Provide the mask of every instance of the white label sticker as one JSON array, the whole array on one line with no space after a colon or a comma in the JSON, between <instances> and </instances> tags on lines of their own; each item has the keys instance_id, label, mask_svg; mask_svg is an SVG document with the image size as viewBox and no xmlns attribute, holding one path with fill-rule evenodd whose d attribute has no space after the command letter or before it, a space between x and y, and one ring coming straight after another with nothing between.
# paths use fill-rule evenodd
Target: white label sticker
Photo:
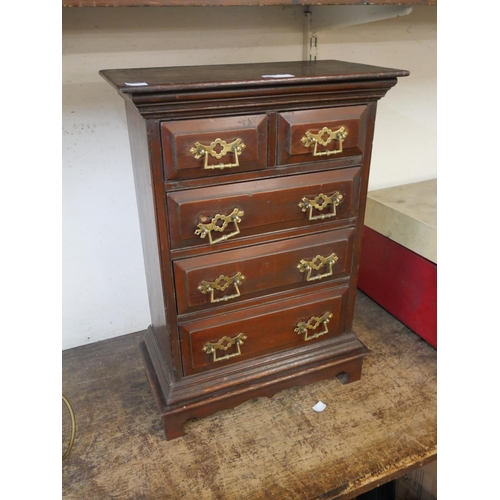
<instances>
[{"instance_id":1,"label":"white label sticker","mask_svg":"<svg viewBox=\"0 0 500 500\"><path fill-rule=\"evenodd\" d=\"M146 86L149 85L145 82L129 83L125 82L125 85L130 86Z\"/></svg>"},{"instance_id":2,"label":"white label sticker","mask_svg":"<svg viewBox=\"0 0 500 500\"><path fill-rule=\"evenodd\" d=\"M326 408L326 404L322 403L324 402L319 401L317 404L312 407L313 410L317 412L321 412Z\"/></svg>"},{"instance_id":3,"label":"white label sticker","mask_svg":"<svg viewBox=\"0 0 500 500\"><path fill-rule=\"evenodd\" d=\"M292 74L273 74L271 75L262 75L263 78L277 78L275 79L284 78L291 78L296 76Z\"/></svg>"}]
</instances>

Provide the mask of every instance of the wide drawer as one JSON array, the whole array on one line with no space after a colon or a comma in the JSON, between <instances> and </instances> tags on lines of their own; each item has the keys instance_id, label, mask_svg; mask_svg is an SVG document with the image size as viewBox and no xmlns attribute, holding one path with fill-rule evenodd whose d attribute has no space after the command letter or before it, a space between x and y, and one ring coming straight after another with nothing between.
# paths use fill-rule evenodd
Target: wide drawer
<instances>
[{"instance_id":1,"label":"wide drawer","mask_svg":"<svg viewBox=\"0 0 500 500\"><path fill-rule=\"evenodd\" d=\"M185 179L212 176L224 173L264 169L267 165L267 139L268 121L266 115L250 115L246 116L211 118L161 122L161 134L164 174L166 179Z\"/></svg>"},{"instance_id":2,"label":"wide drawer","mask_svg":"<svg viewBox=\"0 0 500 500\"><path fill-rule=\"evenodd\" d=\"M224 252L220 252L174 261L174 271L178 313L181 314L244 299L323 282L336 280L349 277L351 269L354 229L349 228L264 244Z\"/></svg>"},{"instance_id":3,"label":"wide drawer","mask_svg":"<svg viewBox=\"0 0 500 500\"><path fill-rule=\"evenodd\" d=\"M363 155L366 137L367 119L367 105L353 106L278 113L277 165L322 161L337 157Z\"/></svg>"},{"instance_id":4,"label":"wide drawer","mask_svg":"<svg viewBox=\"0 0 500 500\"><path fill-rule=\"evenodd\" d=\"M340 334L344 331L348 287L337 288L284 301L246 309L241 311L212 317L180 325L184 370L186 375L217 368L265 354L310 344Z\"/></svg>"},{"instance_id":5,"label":"wide drawer","mask_svg":"<svg viewBox=\"0 0 500 500\"><path fill-rule=\"evenodd\" d=\"M334 223L353 219L357 214L359 199L360 167L349 168L318 173L297 175L278 179L271 179L169 193L167 197L169 221L170 242L173 249L206 244L213 244L214 248L230 238L236 240L249 236L287 229L312 226L325 221Z\"/></svg>"}]
</instances>

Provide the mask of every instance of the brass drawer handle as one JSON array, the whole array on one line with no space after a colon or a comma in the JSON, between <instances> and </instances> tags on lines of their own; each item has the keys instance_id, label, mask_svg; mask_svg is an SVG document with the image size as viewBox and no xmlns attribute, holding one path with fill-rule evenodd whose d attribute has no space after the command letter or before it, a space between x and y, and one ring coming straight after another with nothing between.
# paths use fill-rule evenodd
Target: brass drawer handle
<instances>
[{"instance_id":1,"label":"brass drawer handle","mask_svg":"<svg viewBox=\"0 0 500 500\"><path fill-rule=\"evenodd\" d=\"M331 312L326 312L323 316L319 317L315 316L312 317L306 322L303 321L299 322L294 330L298 335L305 334L304 340L306 341L317 338L328 333L328 329L327 325L329 321L333 316ZM322 324L324 325L324 329L318 332L311 336L308 336L308 330L315 330Z\"/></svg>"},{"instance_id":2,"label":"brass drawer handle","mask_svg":"<svg viewBox=\"0 0 500 500\"><path fill-rule=\"evenodd\" d=\"M237 138L233 142L229 143L219 138L217 138L208 145L204 145L196 141L194 145L190 150L190 153L193 154L196 159L200 159L205 154L204 169L220 169L222 170L226 168L239 167L239 156L242 154L242 150L246 147L241 138ZM214 165L208 165L208 155L219 159L229 153L233 153L235 156L235 162L226 164L221 163Z\"/></svg>"},{"instance_id":3,"label":"brass drawer handle","mask_svg":"<svg viewBox=\"0 0 500 500\"><path fill-rule=\"evenodd\" d=\"M207 342L202 349L206 354L213 354L213 361L215 362L225 360L236 356L241 355L240 345L242 345L247 338L244 333L240 333L233 338L231 338L226 336L222 337L219 341L215 343ZM220 357L217 357L217 349L226 351L233 345L237 345L237 352Z\"/></svg>"},{"instance_id":4,"label":"brass drawer handle","mask_svg":"<svg viewBox=\"0 0 500 500\"><path fill-rule=\"evenodd\" d=\"M298 205L304 213L309 209L309 220L314 220L323 219L336 216L336 208L343 200L343 195L337 191L336 191L330 196L321 193L312 199L304 197ZM313 216L313 209L321 211L330 205L332 206L332 212Z\"/></svg>"},{"instance_id":5,"label":"brass drawer handle","mask_svg":"<svg viewBox=\"0 0 500 500\"><path fill-rule=\"evenodd\" d=\"M334 154L343 153L343 142L348 133L343 125L338 129L334 131L325 126L319 132L315 134L311 131L307 131L300 141L307 147L309 147L314 144L313 156L328 156ZM339 142L339 149L328 150L319 152L317 150L318 145L327 146L334 138ZM322 138L326 135L326 139Z\"/></svg>"},{"instance_id":6,"label":"brass drawer handle","mask_svg":"<svg viewBox=\"0 0 500 500\"><path fill-rule=\"evenodd\" d=\"M218 242L226 240L240 233L238 223L241 222L241 218L244 214L244 212L236 207L229 215L224 215L218 214L214 216L209 224L199 223L198 228L194 233L204 239L208 233L209 241L211 245ZM231 222L234 223L235 231L213 240L212 237L211 231L223 232Z\"/></svg>"},{"instance_id":7,"label":"brass drawer handle","mask_svg":"<svg viewBox=\"0 0 500 500\"><path fill-rule=\"evenodd\" d=\"M331 276L333 273L332 267L338 259L337 255L333 253L327 257L325 257L318 255L310 261L305 260L301 260L297 268L302 272L308 271L307 277L307 281L319 280L325 277ZM312 276L313 270L318 271L325 265L329 265L329 270L325 273Z\"/></svg>"},{"instance_id":8,"label":"brass drawer handle","mask_svg":"<svg viewBox=\"0 0 500 500\"><path fill-rule=\"evenodd\" d=\"M198 287L198 289L202 294L211 293L210 302L215 303L232 299L240 296L239 286L245 278L239 271L237 274L232 277L230 277L221 274L214 282L202 281ZM217 298L214 297L215 290L224 291L230 286L234 286L236 293L231 295L227 295Z\"/></svg>"}]
</instances>

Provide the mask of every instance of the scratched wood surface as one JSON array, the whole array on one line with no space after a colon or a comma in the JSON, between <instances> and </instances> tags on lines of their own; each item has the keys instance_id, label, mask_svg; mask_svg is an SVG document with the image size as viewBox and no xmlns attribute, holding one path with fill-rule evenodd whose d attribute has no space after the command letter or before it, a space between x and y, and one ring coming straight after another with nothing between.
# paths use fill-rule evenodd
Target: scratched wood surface
<instances>
[{"instance_id":1,"label":"scratched wood surface","mask_svg":"<svg viewBox=\"0 0 500 500\"><path fill-rule=\"evenodd\" d=\"M126 7L147 6L151 7L172 6L254 6L293 5L436 5L438 0L62 0L62 7Z\"/></svg>"},{"instance_id":2,"label":"scratched wood surface","mask_svg":"<svg viewBox=\"0 0 500 500\"><path fill-rule=\"evenodd\" d=\"M74 409L77 425L74 447L62 467L63 498L79 500L108 499L241 499L261 500L351 498L436 457L436 351L363 294L358 293L354 326L358 336L372 352L365 360L361 380L345 386L335 379L281 392L273 397L250 400L234 409L220 412L204 419L192 420L186 424L187 436L167 442L161 430L159 415L149 388L138 349L141 333L128 335L63 352L63 393ZM63 452L69 439L68 413L63 411ZM310 408L320 400L328 406L321 414Z\"/></svg>"}]
</instances>

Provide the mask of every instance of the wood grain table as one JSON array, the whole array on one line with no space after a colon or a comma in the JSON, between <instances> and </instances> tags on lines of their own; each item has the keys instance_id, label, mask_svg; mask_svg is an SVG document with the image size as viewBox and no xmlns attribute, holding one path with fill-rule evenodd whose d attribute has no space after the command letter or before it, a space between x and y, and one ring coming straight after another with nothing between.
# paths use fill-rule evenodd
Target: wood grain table
<instances>
[{"instance_id":1,"label":"wood grain table","mask_svg":"<svg viewBox=\"0 0 500 500\"><path fill-rule=\"evenodd\" d=\"M63 351L63 394L72 405L76 419L76 438L70 455L62 464L63 499L172 499L176 500L233 499L350 499L437 458L436 350L359 291L354 324L356 334L372 353L365 358L361 380L344 386L336 379L285 390L270 398L253 399L231 410L222 411L206 418L187 421L186 436L167 442L164 437L157 408L150 390L138 347L143 332ZM69 414L63 407L63 452L69 440ZM325 411L318 413L311 409L319 400L326 404Z\"/></svg>"}]
</instances>

